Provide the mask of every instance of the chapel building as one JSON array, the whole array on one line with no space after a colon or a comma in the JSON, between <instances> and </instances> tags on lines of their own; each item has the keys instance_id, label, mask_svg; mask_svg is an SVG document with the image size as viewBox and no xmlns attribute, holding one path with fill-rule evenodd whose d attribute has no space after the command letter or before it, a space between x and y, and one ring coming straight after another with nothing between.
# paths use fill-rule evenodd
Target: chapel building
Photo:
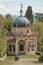
<instances>
[{"instance_id":1,"label":"chapel building","mask_svg":"<svg viewBox=\"0 0 43 65\"><path fill-rule=\"evenodd\" d=\"M21 4L20 16L16 18L12 26L11 27L11 32L7 31L6 36L7 34L7 51L8 55L17 55L22 54L20 55L27 54L25 55L31 54L35 54L35 53L37 50L37 33L32 31L31 30L31 26L30 22L27 18L22 15L23 11L22 10L22 6Z\"/></svg>"}]
</instances>

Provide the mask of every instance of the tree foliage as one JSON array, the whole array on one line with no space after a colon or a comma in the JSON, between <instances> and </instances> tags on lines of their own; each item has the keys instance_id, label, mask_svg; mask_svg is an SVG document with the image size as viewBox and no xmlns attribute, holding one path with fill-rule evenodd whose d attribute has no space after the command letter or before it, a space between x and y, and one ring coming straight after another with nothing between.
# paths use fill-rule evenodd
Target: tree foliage
<instances>
[{"instance_id":1,"label":"tree foliage","mask_svg":"<svg viewBox=\"0 0 43 65\"><path fill-rule=\"evenodd\" d=\"M29 19L31 24L33 23L33 18L32 11L32 7L30 6L29 5L26 11L25 17Z\"/></svg>"},{"instance_id":2,"label":"tree foliage","mask_svg":"<svg viewBox=\"0 0 43 65\"><path fill-rule=\"evenodd\" d=\"M32 30L38 33L37 41L38 43L38 49L40 52L43 45L43 23L42 22L38 22L34 24L33 23Z\"/></svg>"},{"instance_id":3,"label":"tree foliage","mask_svg":"<svg viewBox=\"0 0 43 65\"><path fill-rule=\"evenodd\" d=\"M6 14L8 15L5 15L5 23L4 28L8 30L9 31L11 31L11 25L13 22L14 21L13 16L9 15L11 14Z\"/></svg>"},{"instance_id":4,"label":"tree foliage","mask_svg":"<svg viewBox=\"0 0 43 65\"><path fill-rule=\"evenodd\" d=\"M7 48L7 44L6 46L7 43L6 40L7 42L5 32L6 30L3 28L1 32L1 36L0 43L0 56L4 56L2 55L6 52Z\"/></svg>"},{"instance_id":5,"label":"tree foliage","mask_svg":"<svg viewBox=\"0 0 43 65\"><path fill-rule=\"evenodd\" d=\"M8 22L13 23L14 19L12 18L14 17L9 14L6 14L5 17L5 22Z\"/></svg>"},{"instance_id":6,"label":"tree foliage","mask_svg":"<svg viewBox=\"0 0 43 65\"><path fill-rule=\"evenodd\" d=\"M10 22L6 22L4 26L5 29L9 31L11 31L11 23Z\"/></svg>"},{"instance_id":7,"label":"tree foliage","mask_svg":"<svg viewBox=\"0 0 43 65\"><path fill-rule=\"evenodd\" d=\"M7 44L6 35L6 30L11 31L11 25L13 22L13 17L12 16L8 14L5 16L4 16L0 14L0 56L4 56L2 55L6 52L7 48Z\"/></svg>"},{"instance_id":8,"label":"tree foliage","mask_svg":"<svg viewBox=\"0 0 43 65\"><path fill-rule=\"evenodd\" d=\"M6 46L6 41L5 30L3 27L4 27L4 23L5 19L3 16L3 15L0 14L0 56L4 56L3 55L5 52L7 47Z\"/></svg>"}]
</instances>

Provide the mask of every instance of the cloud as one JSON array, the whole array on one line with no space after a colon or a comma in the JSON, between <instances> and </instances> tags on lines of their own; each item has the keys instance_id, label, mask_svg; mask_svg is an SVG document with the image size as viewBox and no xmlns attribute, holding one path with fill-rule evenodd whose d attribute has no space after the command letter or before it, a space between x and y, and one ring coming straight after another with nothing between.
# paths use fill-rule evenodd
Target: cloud
<instances>
[{"instance_id":1,"label":"cloud","mask_svg":"<svg viewBox=\"0 0 43 65\"><path fill-rule=\"evenodd\" d=\"M14 15L15 13L15 15L18 14L19 14L20 8L18 7L13 8L9 6L10 7L5 6L4 4L0 4L0 12L1 14L5 14L9 13ZM17 8L18 8L18 9L17 10Z\"/></svg>"},{"instance_id":2,"label":"cloud","mask_svg":"<svg viewBox=\"0 0 43 65\"><path fill-rule=\"evenodd\" d=\"M0 5L0 10L3 9L5 9L5 6L1 4Z\"/></svg>"},{"instance_id":3,"label":"cloud","mask_svg":"<svg viewBox=\"0 0 43 65\"><path fill-rule=\"evenodd\" d=\"M37 12L42 13L43 13L43 9L42 6L36 6L35 8L35 6L31 9L33 9L33 13Z\"/></svg>"},{"instance_id":4,"label":"cloud","mask_svg":"<svg viewBox=\"0 0 43 65\"><path fill-rule=\"evenodd\" d=\"M3 0L4 3L0 3L0 12L1 14L7 14L7 13L13 14L13 15L19 15L21 13L19 12L20 11L20 7L19 4L17 5L16 3L15 4L14 3L12 3L13 1L16 1L16 0ZM43 7L42 6L38 6L37 5L32 7L33 13L36 13L36 12L43 13ZM27 6L25 6L23 7L23 16L24 15L27 9ZM9 4L6 3L9 2ZM12 2L10 3L10 1ZM1 1L1 0L0 0ZM11 3L12 3L12 4Z\"/></svg>"},{"instance_id":5,"label":"cloud","mask_svg":"<svg viewBox=\"0 0 43 65\"><path fill-rule=\"evenodd\" d=\"M12 12L11 9L2 4L0 4L0 13L4 14L7 13L11 13Z\"/></svg>"}]
</instances>

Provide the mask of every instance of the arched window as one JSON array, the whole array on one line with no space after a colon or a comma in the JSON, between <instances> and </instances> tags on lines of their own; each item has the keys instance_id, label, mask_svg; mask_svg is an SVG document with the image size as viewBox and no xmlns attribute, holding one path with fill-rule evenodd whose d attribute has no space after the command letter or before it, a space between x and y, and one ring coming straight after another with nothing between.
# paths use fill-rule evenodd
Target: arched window
<instances>
[{"instance_id":1,"label":"arched window","mask_svg":"<svg viewBox=\"0 0 43 65\"><path fill-rule=\"evenodd\" d=\"M28 47L28 51L29 53L29 49Z\"/></svg>"},{"instance_id":2,"label":"arched window","mask_svg":"<svg viewBox=\"0 0 43 65\"><path fill-rule=\"evenodd\" d=\"M31 44L29 44L29 47L31 47Z\"/></svg>"},{"instance_id":3,"label":"arched window","mask_svg":"<svg viewBox=\"0 0 43 65\"><path fill-rule=\"evenodd\" d=\"M28 22L27 27L30 27L30 24Z\"/></svg>"},{"instance_id":4,"label":"arched window","mask_svg":"<svg viewBox=\"0 0 43 65\"><path fill-rule=\"evenodd\" d=\"M28 53L29 51L30 43L28 46Z\"/></svg>"},{"instance_id":5,"label":"arched window","mask_svg":"<svg viewBox=\"0 0 43 65\"><path fill-rule=\"evenodd\" d=\"M32 51L34 51L34 44L32 44Z\"/></svg>"},{"instance_id":6,"label":"arched window","mask_svg":"<svg viewBox=\"0 0 43 65\"><path fill-rule=\"evenodd\" d=\"M29 33L29 30L27 28L27 33Z\"/></svg>"},{"instance_id":7,"label":"arched window","mask_svg":"<svg viewBox=\"0 0 43 65\"><path fill-rule=\"evenodd\" d=\"M32 44L32 48L34 48L34 44Z\"/></svg>"},{"instance_id":8,"label":"arched window","mask_svg":"<svg viewBox=\"0 0 43 65\"><path fill-rule=\"evenodd\" d=\"M11 44L9 44L9 49L11 53Z\"/></svg>"},{"instance_id":9,"label":"arched window","mask_svg":"<svg viewBox=\"0 0 43 65\"><path fill-rule=\"evenodd\" d=\"M13 52L15 52L15 45L13 43Z\"/></svg>"}]
</instances>

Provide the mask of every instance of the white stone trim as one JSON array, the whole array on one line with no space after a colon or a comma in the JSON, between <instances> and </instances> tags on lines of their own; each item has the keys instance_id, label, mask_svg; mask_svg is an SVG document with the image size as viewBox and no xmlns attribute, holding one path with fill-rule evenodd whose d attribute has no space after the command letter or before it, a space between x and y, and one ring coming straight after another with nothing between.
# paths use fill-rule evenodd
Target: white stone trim
<instances>
[{"instance_id":1,"label":"white stone trim","mask_svg":"<svg viewBox=\"0 0 43 65\"><path fill-rule=\"evenodd\" d=\"M5 54L1 59L0 57L0 61L2 61L6 58L7 54Z\"/></svg>"}]
</instances>

